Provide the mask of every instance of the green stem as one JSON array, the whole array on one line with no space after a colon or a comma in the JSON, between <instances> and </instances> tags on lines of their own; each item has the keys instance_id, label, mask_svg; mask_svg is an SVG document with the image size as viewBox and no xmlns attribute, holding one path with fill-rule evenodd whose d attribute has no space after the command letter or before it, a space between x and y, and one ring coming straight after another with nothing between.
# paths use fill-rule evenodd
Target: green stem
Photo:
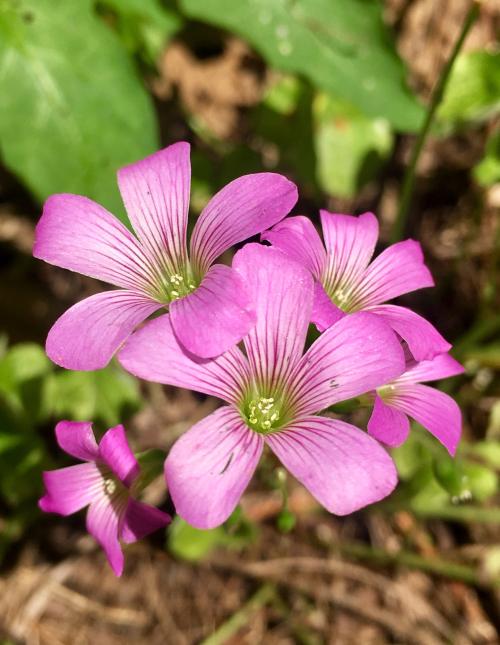
<instances>
[{"instance_id":1,"label":"green stem","mask_svg":"<svg viewBox=\"0 0 500 645\"><path fill-rule=\"evenodd\" d=\"M433 518L451 521L466 522L472 522L490 524L500 524L500 508L496 507L482 507L473 505L453 506L449 505L433 509L426 509L411 507L411 511L416 515L423 518Z\"/></svg>"},{"instance_id":2,"label":"green stem","mask_svg":"<svg viewBox=\"0 0 500 645\"><path fill-rule=\"evenodd\" d=\"M399 211L393 225L391 238L394 243L404 236L408 211L413 192L417 165L420 155L426 140L437 109L440 103L455 60L471 27L479 14L479 4L474 0L465 18L461 31L450 56L442 71L434 90L427 110L426 117L414 145L409 164L404 177L401 194Z\"/></svg>"},{"instance_id":3,"label":"green stem","mask_svg":"<svg viewBox=\"0 0 500 645\"><path fill-rule=\"evenodd\" d=\"M209 637L202 641L201 645L223 645L243 627L249 623L256 611L267 604L274 598L276 593L273 585L269 584L264 584L248 601L241 609L236 612L212 634Z\"/></svg>"},{"instance_id":4,"label":"green stem","mask_svg":"<svg viewBox=\"0 0 500 645\"><path fill-rule=\"evenodd\" d=\"M500 579L487 580L482 578L475 568L467 565L452 562L438 558L427 558L412 552L402 551L395 553L390 553L385 550L354 542L347 544L338 545L338 550L343 554L357 559L368 560L383 566L393 564L406 566L467 583L472 585L500 587Z\"/></svg>"},{"instance_id":5,"label":"green stem","mask_svg":"<svg viewBox=\"0 0 500 645\"><path fill-rule=\"evenodd\" d=\"M398 500L396 494L394 499L380 502L378 506L379 510L385 513L394 513L404 509L409 511L418 517L424 519L437 519L460 522L468 522L488 524L500 524L500 507L497 506L489 507L480 506L472 504L454 505L450 504L440 506L423 508L420 504L413 503L404 498Z\"/></svg>"}]
</instances>

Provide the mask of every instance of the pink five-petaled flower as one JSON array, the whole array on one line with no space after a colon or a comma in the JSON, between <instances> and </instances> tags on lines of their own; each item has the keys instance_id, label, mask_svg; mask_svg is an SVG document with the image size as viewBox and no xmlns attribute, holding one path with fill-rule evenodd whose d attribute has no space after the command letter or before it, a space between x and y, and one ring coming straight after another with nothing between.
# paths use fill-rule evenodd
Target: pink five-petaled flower
<instances>
[{"instance_id":1,"label":"pink five-petaled flower","mask_svg":"<svg viewBox=\"0 0 500 645\"><path fill-rule=\"evenodd\" d=\"M409 239L390 246L370 263L378 237L378 221L372 213L366 213L358 217L320 211L325 247L310 219L300 216L288 218L263 234L262 238L289 255L309 269L316 281L312 320L321 332L345 314L363 310L382 316L386 321L407 343L416 360L428 360L441 353L449 351L451 346L428 321L407 308L383 303L400 295L434 284L431 274L424 264L422 251L419 243Z\"/></svg>"},{"instance_id":2,"label":"pink five-petaled flower","mask_svg":"<svg viewBox=\"0 0 500 645\"><path fill-rule=\"evenodd\" d=\"M102 547L115 574L119 577L123 570L124 558L119 539L131 544L172 521L169 515L133 498L134 486L140 473L139 465L127 442L123 426L119 425L108 430L97 446L91 423L62 421L56 425L56 436L59 446L67 453L86 462L81 464L42 473L46 492L39 502L41 510L67 516L89 505L86 519L87 529Z\"/></svg>"},{"instance_id":3,"label":"pink five-petaled flower","mask_svg":"<svg viewBox=\"0 0 500 645\"><path fill-rule=\"evenodd\" d=\"M404 355L398 340L388 325L378 317L364 312L345 317L328 330L303 354L304 346L313 303L313 279L309 272L278 250L250 243L236 254L233 264L253 297L257 314L256 325L243 340L246 355L237 346L215 359L202 360L187 354L178 343L168 315L151 321L131 336L118 355L119 361L130 372L148 380L188 388L221 398L228 403L195 425L175 443L165 463L167 484L178 514L195 527L212 528L225 521L234 509L253 474L266 443L288 470L331 512L344 515L387 496L396 485L397 477L393 462L382 446L361 430L344 422L316 414L336 402L356 396L396 377L404 371Z\"/></svg>"},{"instance_id":4,"label":"pink five-petaled flower","mask_svg":"<svg viewBox=\"0 0 500 645\"><path fill-rule=\"evenodd\" d=\"M190 253L188 257L186 236L190 191L189 143L179 142L117 172L119 188L137 238L103 207L84 197L70 194L54 195L48 199L36 231L34 256L52 264L103 280L121 288L92 296L78 303L61 316L49 332L46 347L47 353L54 362L68 369L91 370L104 367L134 328L159 308L168 307L177 337L190 352L203 357L215 356L228 349L242 338L254 323L255 316L240 278L230 267L213 262L227 249L275 224L287 214L298 198L295 185L282 176L274 173L261 173L243 176L231 182L211 199L196 222L190 241Z\"/></svg>"},{"instance_id":5,"label":"pink five-petaled flower","mask_svg":"<svg viewBox=\"0 0 500 645\"><path fill-rule=\"evenodd\" d=\"M440 379L463 373L463 367L448 354L442 354L429 361L411 362L404 373L383 387L378 388L372 415L368 424L368 432L378 440L393 447L401 445L406 439L410 430L408 415L416 420L441 442L451 455L455 454L461 433L461 412L457 404L449 395L420 383Z\"/></svg>"}]
</instances>

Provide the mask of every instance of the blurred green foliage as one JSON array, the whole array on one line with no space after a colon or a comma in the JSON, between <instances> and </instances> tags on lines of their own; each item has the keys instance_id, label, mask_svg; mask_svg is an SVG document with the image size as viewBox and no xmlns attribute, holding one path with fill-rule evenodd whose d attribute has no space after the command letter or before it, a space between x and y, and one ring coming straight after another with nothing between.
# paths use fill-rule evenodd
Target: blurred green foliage
<instances>
[{"instance_id":1,"label":"blurred green foliage","mask_svg":"<svg viewBox=\"0 0 500 645\"><path fill-rule=\"evenodd\" d=\"M352 197L368 181L374 178L391 152L393 143L393 135L388 122L381 118L369 118L354 106L324 94L318 94L314 101L315 129L315 144L318 163L317 169L319 182L326 192L342 197Z\"/></svg>"},{"instance_id":2,"label":"blurred green foliage","mask_svg":"<svg viewBox=\"0 0 500 645\"><path fill-rule=\"evenodd\" d=\"M2 108L0 115L0 146L4 162L30 189L37 198L42 200L52 193L63 192L82 193L100 202L120 215L123 211L114 176L117 168L153 152L159 144L152 102L120 40L95 14L90 0L4 0L0 5L0 56Z\"/></svg>"},{"instance_id":3,"label":"blurred green foliage","mask_svg":"<svg viewBox=\"0 0 500 645\"><path fill-rule=\"evenodd\" d=\"M402 446L392 451L402 483L388 504L408 508L421 515L439 515L440 511L445 514L453 506L458 520L460 516L460 506L467 503L478 504L493 500L494 496L500 491L498 473L500 466L500 444L495 439L472 444L465 441L461 442L456 457L452 458L438 442L416 424L408 439Z\"/></svg>"},{"instance_id":4,"label":"blurred green foliage","mask_svg":"<svg viewBox=\"0 0 500 645\"><path fill-rule=\"evenodd\" d=\"M262 57L270 69L285 73L267 91L259 105L251 110L248 121L255 140L275 147L279 169L291 172L305 195L327 194L350 199L380 172L391 153L396 132L416 132L423 119L423 107L405 83L405 68L397 53L392 35L384 23L379 0L242 0L236 4L225 0L3 0L0 5L0 91L3 99L0 115L0 151L4 164L22 180L40 202L53 192L74 192L94 198L126 221L115 179L115 170L152 152L160 146L157 117L144 78L154 75L155 63L170 39L180 32L189 41L193 20L211 25L243 37ZM438 133L490 117L500 110L500 55L496 52L479 51L462 54L457 61L439 111ZM216 165L207 150L193 154L193 208L198 212L214 190L237 175L262 168L261 146L219 141L195 114L187 114L190 127L219 158ZM492 135L484 160L476 167L475 176L485 186L498 179L498 135Z\"/></svg>"},{"instance_id":5,"label":"blurred green foliage","mask_svg":"<svg viewBox=\"0 0 500 645\"><path fill-rule=\"evenodd\" d=\"M398 130L411 131L417 130L423 117L423 109L404 84L405 71L382 19L381 4L376 0L258 0L241 0L234 4L227 0L181 0L180 5L189 17L205 21L240 35L256 48L270 65L279 70L301 74L315 86L363 108L367 114L388 119Z\"/></svg>"},{"instance_id":6,"label":"blurred green foliage","mask_svg":"<svg viewBox=\"0 0 500 645\"><path fill-rule=\"evenodd\" d=\"M439 119L444 123L450 123L456 126L468 122L486 120L498 112L500 108L500 52L491 52L478 50L464 53L458 56L454 66L438 112Z\"/></svg>"},{"instance_id":7,"label":"blurred green foliage","mask_svg":"<svg viewBox=\"0 0 500 645\"><path fill-rule=\"evenodd\" d=\"M174 556L185 560L194 561L202 559L218 548L223 547L235 550L240 550L257 539L257 527L246 519L243 515L240 507L238 507L223 525L213 529L205 530L198 529L188 524L178 516L173 520L168 533L167 542L167 548Z\"/></svg>"},{"instance_id":8,"label":"blurred green foliage","mask_svg":"<svg viewBox=\"0 0 500 645\"><path fill-rule=\"evenodd\" d=\"M500 182L500 129L496 129L490 136L487 142L484 157L474 169L474 176L479 183L484 186L490 186L496 183Z\"/></svg>"},{"instance_id":9,"label":"blurred green foliage","mask_svg":"<svg viewBox=\"0 0 500 645\"><path fill-rule=\"evenodd\" d=\"M102 9L105 18L111 17L110 23L115 26L123 43L130 52L140 54L145 63L154 65L165 44L181 27L183 23L182 18L172 9L168 8L158 0L96 0L97 9ZM111 10L111 14L107 14L105 10Z\"/></svg>"}]
</instances>

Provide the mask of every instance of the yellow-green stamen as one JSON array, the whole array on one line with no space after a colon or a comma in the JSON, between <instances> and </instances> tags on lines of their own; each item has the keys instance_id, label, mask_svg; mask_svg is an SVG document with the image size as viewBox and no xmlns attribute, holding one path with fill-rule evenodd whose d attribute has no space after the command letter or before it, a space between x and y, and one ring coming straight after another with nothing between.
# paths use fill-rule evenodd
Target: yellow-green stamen
<instances>
[{"instance_id":1,"label":"yellow-green stamen","mask_svg":"<svg viewBox=\"0 0 500 645\"><path fill-rule=\"evenodd\" d=\"M272 396L266 397L258 396L251 399L244 407L243 413L250 428L260 433L270 433L279 428L283 419L281 402Z\"/></svg>"}]
</instances>

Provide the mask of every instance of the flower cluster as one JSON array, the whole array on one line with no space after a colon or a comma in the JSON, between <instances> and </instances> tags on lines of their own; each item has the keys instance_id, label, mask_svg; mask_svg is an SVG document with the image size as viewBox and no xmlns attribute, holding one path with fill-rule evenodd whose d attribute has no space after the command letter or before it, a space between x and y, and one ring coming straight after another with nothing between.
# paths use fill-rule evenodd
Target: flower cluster
<instances>
[{"instance_id":1,"label":"flower cluster","mask_svg":"<svg viewBox=\"0 0 500 645\"><path fill-rule=\"evenodd\" d=\"M222 189L208 204L196 222L187 254L187 228L190 176L188 143L178 143L118 172L119 185L135 236L100 205L76 195L55 195L48 200L37 228L34 254L45 261L104 280L120 287L91 297L73 306L56 322L47 339L47 354L58 364L71 369L95 369L105 366L115 353L126 371L149 381L195 390L221 399L225 404L187 431L173 446L164 463L165 480L177 513L193 526L204 529L218 526L230 516L251 478L266 446L329 512L343 516L389 495L398 482L394 463L383 445L399 446L409 434L408 415L423 425L454 455L461 432L460 410L449 396L422 383L461 373L462 367L447 353L451 347L430 323L410 310L385 301L434 283L417 242L409 239L387 248L370 263L378 238L378 220L369 213L357 217L321 212L324 245L310 220L301 216L284 219L297 200L297 190L289 180L272 172L243 176ZM167 515L136 500L139 467L120 427L109 429L97 446L89 423L61 422L55 430L62 449L87 463L45 473L46 494L40 502L41 509L66 515L88 505L87 528L103 547L115 572L120 575L124 563L119 541L131 542L170 522ZM327 414L329 406L367 393L374 406L366 432ZM231 267L215 262L226 249L257 234L269 244L249 243L235 254ZM305 341L311 321L322 334L310 345ZM146 321L157 310L163 314Z\"/></svg>"}]
</instances>

